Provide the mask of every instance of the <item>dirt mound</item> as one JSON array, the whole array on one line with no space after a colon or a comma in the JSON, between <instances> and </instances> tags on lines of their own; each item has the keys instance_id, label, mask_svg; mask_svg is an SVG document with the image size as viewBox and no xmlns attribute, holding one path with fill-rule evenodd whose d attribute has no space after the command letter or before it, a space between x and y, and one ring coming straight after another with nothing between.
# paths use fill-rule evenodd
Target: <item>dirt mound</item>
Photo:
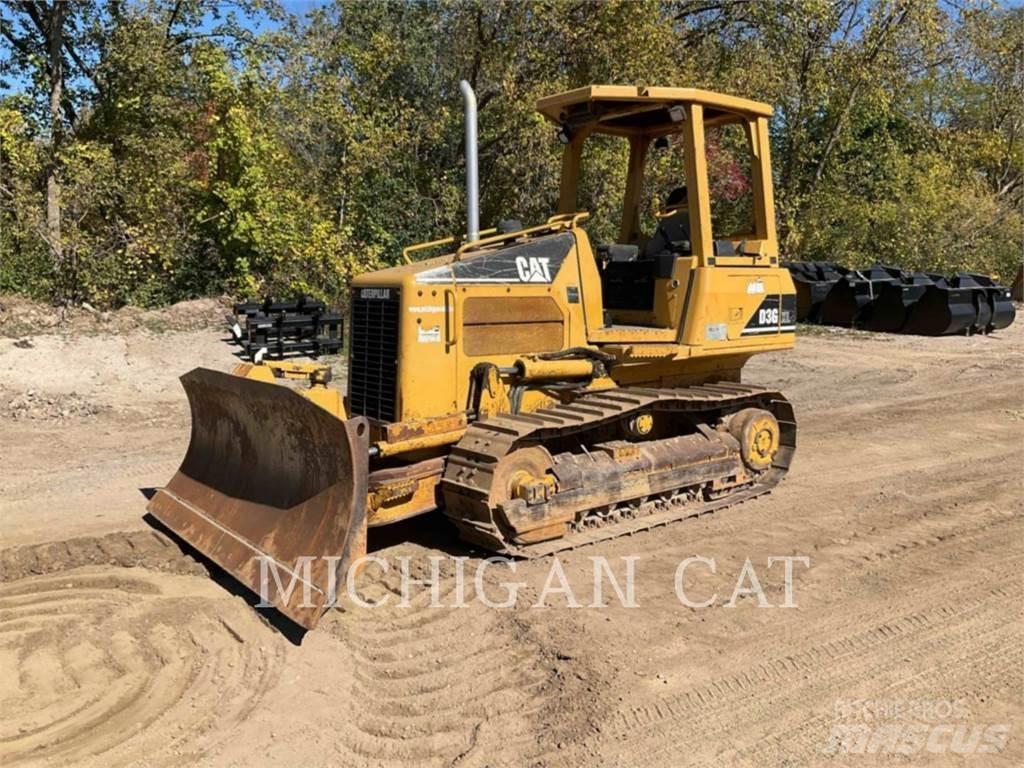
<instances>
[{"instance_id":1,"label":"dirt mound","mask_svg":"<svg viewBox=\"0 0 1024 768\"><path fill-rule=\"evenodd\" d=\"M123 333L135 330L158 332L170 330L195 330L223 324L225 316L230 312L231 300L227 297L195 299L156 309L145 309L129 306L113 311L100 311L86 304L67 307L57 307L18 296L0 294L0 337L18 338L35 335L58 333Z\"/></svg>"},{"instance_id":2,"label":"dirt mound","mask_svg":"<svg viewBox=\"0 0 1024 768\"><path fill-rule=\"evenodd\" d=\"M205 580L132 570L92 567L62 574L37 577L0 585L0 665L5 683L0 692L0 705L5 713L0 729L0 761L5 765L139 765L176 765L196 763L251 714L277 680L284 642L263 625L240 599L228 597Z\"/></svg>"},{"instance_id":3,"label":"dirt mound","mask_svg":"<svg viewBox=\"0 0 1024 768\"><path fill-rule=\"evenodd\" d=\"M0 550L0 584L29 576L48 574L87 565L105 565L125 567L143 566L149 569L180 574L206 575L205 569L185 554L170 540L158 533L149 531L111 533L101 537L83 537L43 544L23 546Z\"/></svg>"},{"instance_id":4,"label":"dirt mound","mask_svg":"<svg viewBox=\"0 0 1024 768\"><path fill-rule=\"evenodd\" d=\"M73 392L68 394L44 394L31 389L23 393L8 396L0 390L0 418L10 418L16 420L51 421L60 421L72 418L86 418L94 416L110 409L106 406L94 403Z\"/></svg>"}]
</instances>

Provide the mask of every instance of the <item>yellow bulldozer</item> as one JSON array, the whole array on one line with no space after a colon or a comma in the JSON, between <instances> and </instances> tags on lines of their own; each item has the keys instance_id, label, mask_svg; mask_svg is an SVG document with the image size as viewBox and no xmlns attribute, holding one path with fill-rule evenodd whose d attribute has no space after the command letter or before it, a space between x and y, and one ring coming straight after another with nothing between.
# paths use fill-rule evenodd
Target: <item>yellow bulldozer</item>
<instances>
[{"instance_id":1,"label":"yellow bulldozer","mask_svg":"<svg viewBox=\"0 0 1024 768\"><path fill-rule=\"evenodd\" d=\"M192 435L182 467L152 499L148 509L156 519L255 592L264 584L266 561L307 588L277 598L276 608L309 629L334 600L332 588L366 553L367 529L441 509L467 543L517 558L539 556L654 527L752 498L773 488L788 469L795 449L795 414L783 394L740 381L749 356L793 347L797 297L788 271L779 265L769 150L770 105L699 89L594 85L543 98L537 105L564 144L558 212L541 225L478 231L475 97L466 83L467 235L406 247L402 265L358 276L351 285L346 395L329 384L329 370L315 363L276 361L237 365L230 374L198 368L181 377L191 407ZM587 142L599 136L629 146L621 224L615 243L592 243L577 202ZM738 191L748 202L719 216L712 200L726 128L734 135L730 157L748 170ZM658 150L672 145L680 152L685 184L656 205L644 207ZM416 252L446 246L447 254L417 261ZM716 234L742 209L740 230Z\"/></svg>"}]
</instances>

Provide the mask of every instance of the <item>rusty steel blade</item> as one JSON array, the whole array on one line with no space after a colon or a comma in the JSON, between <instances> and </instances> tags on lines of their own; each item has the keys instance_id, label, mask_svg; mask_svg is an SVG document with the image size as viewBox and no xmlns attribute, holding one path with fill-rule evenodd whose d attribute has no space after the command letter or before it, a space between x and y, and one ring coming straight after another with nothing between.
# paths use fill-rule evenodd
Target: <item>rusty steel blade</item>
<instances>
[{"instance_id":1,"label":"rusty steel blade","mask_svg":"<svg viewBox=\"0 0 1024 768\"><path fill-rule=\"evenodd\" d=\"M311 630L332 602L334 588L344 589L347 568L365 552L368 457L368 428L364 418L342 421L286 386L253 380L197 367L180 378L191 407L192 427L189 449L179 470L149 503L148 511L166 527L300 625Z\"/></svg>"}]
</instances>

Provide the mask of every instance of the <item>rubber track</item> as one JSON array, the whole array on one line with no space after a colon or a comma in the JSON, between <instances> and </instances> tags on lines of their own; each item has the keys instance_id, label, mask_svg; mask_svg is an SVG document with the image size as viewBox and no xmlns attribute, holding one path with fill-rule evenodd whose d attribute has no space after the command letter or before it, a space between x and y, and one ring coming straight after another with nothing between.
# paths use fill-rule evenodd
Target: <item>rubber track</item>
<instances>
[{"instance_id":1,"label":"rubber track","mask_svg":"<svg viewBox=\"0 0 1024 768\"><path fill-rule=\"evenodd\" d=\"M471 512L452 516L453 522L469 539L486 543L489 549L525 558L539 557L609 539L632 534L745 501L768 492L781 480L790 465L795 448L796 426L792 406L781 393L755 386L724 382L672 389L622 388L585 394L570 403L547 408L526 414L504 414L472 425L450 454L442 484L448 507ZM770 411L780 423L781 443L772 467L753 484L721 498L700 503L690 502L597 528L571 533L561 538L527 546L517 545L506 540L492 518L488 503L494 470L501 459L524 445L542 445L555 438L583 432L641 411L668 412L735 411L747 407L759 407Z\"/></svg>"}]
</instances>

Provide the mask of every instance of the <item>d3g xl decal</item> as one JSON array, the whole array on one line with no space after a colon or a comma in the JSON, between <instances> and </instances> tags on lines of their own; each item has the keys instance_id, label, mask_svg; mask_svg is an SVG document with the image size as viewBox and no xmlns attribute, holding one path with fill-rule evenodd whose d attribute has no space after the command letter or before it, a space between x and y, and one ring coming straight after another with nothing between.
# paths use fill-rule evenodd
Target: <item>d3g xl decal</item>
<instances>
[{"instance_id":1,"label":"d3g xl decal","mask_svg":"<svg viewBox=\"0 0 1024 768\"><path fill-rule=\"evenodd\" d=\"M741 334L742 336L785 333L795 331L796 313L796 295L785 295L773 294L765 296L760 305L751 317Z\"/></svg>"}]
</instances>

